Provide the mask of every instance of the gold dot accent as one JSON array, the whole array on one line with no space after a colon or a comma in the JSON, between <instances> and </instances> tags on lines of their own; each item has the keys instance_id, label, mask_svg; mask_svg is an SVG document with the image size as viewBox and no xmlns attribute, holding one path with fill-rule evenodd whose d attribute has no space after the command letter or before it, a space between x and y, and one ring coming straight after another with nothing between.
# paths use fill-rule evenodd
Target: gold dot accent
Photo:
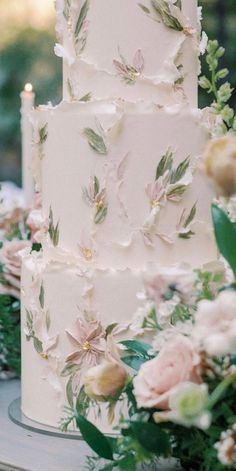
<instances>
[{"instance_id":1,"label":"gold dot accent","mask_svg":"<svg viewBox=\"0 0 236 471\"><path fill-rule=\"evenodd\" d=\"M91 344L87 341L83 344L83 350L88 351L90 351L92 347L91 348Z\"/></svg>"}]
</instances>

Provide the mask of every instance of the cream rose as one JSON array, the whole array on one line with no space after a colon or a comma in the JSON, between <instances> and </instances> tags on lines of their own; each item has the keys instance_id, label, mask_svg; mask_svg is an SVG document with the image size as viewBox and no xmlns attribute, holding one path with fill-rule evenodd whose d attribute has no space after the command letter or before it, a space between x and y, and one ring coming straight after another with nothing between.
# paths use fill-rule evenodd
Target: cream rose
<instances>
[{"instance_id":1,"label":"cream rose","mask_svg":"<svg viewBox=\"0 0 236 471\"><path fill-rule=\"evenodd\" d=\"M198 354L194 349L192 344L188 338L180 335L169 341L162 349L157 357L143 364L140 369L138 374L134 379L134 394L139 408L156 408L164 410L169 408L169 400L172 390L178 385L187 381L195 383L201 383L201 379L198 373L198 369L200 362L200 358Z\"/></svg>"},{"instance_id":2,"label":"cream rose","mask_svg":"<svg viewBox=\"0 0 236 471\"><path fill-rule=\"evenodd\" d=\"M128 376L126 371L123 365L116 361L105 361L99 365L89 369L85 374L84 379L84 383L85 393L92 399L99 401L103 401L107 398L116 396L121 390L124 386L126 382Z\"/></svg>"},{"instance_id":3,"label":"cream rose","mask_svg":"<svg viewBox=\"0 0 236 471\"><path fill-rule=\"evenodd\" d=\"M217 192L224 196L230 196L236 193L236 138L228 134L226 136L210 141L206 149L204 157L204 168L206 175L211 178L216 188Z\"/></svg>"}]
</instances>

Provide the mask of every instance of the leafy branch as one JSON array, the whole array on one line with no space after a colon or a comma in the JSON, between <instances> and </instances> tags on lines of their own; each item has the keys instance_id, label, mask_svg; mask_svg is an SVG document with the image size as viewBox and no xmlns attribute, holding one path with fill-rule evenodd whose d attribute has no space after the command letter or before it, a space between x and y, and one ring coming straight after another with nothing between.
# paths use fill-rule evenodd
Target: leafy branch
<instances>
[{"instance_id":1,"label":"leafy branch","mask_svg":"<svg viewBox=\"0 0 236 471\"><path fill-rule=\"evenodd\" d=\"M232 108L228 104L233 92L233 89L228 81L224 82L220 86L220 82L228 76L229 72L227 68L220 69L219 64L219 60L225 55L225 49L219 46L218 40L213 40L208 42L206 60L209 67L210 77L202 76L200 77L199 84L209 94L213 95L214 100L211 105L211 109L214 114L221 117L222 121L217 127L216 132L219 134L225 134L231 129L236 133L236 117Z\"/></svg>"}]
</instances>

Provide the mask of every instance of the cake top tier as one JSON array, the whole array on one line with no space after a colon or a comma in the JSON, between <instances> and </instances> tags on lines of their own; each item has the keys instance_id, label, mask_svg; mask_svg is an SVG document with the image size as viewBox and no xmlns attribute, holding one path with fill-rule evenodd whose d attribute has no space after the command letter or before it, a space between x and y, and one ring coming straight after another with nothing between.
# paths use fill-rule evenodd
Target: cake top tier
<instances>
[{"instance_id":1,"label":"cake top tier","mask_svg":"<svg viewBox=\"0 0 236 471\"><path fill-rule=\"evenodd\" d=\"M84 101L102 99L122 99L133 102L144 101L151 101L157 104L166 105L186 101L195 106L197 101L198 40L197 0L56 0L57 22L57 43L55 49L56 54L63 57L64 67L64 99Z\"/></svg>"}]
</instances>

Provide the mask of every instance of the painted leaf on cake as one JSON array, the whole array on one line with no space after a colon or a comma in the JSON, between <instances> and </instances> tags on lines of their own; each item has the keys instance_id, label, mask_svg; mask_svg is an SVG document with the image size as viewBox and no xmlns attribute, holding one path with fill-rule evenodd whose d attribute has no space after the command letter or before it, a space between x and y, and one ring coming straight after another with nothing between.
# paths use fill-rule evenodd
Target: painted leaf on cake
<instances>
[{"instance_id":1,"label":"painted leaf on cake","mask_svg":"<svg viewBox=\"0 0 236 471\"><path fill-rule=\"evenodd\" d=\"M83 134L87 140L90 147L97 153L102 155L106 155L108 151L108 150L103 137L97 133L91 128L85 128L83 132Z\"/></svg>"},{"instance_id":2,"label":"painted leaf on cake","mask_svg":"<svg viewBox=\"0 0 236 471\"><path fill-rule=\"evenodd\" d=\"M178 227L178 237L184 239L190 239L195 233L191 230L191 226L194 221L196 215L197 209L197 203L195 203L186 218L186 209L183 210L181 216L180 221Z\"/></svg>"},{"instance_id":3,"label":"painted leaf on cake","mask_svg":"<svg viewBox=\"0 0 236 471\"><path fill-rule=\"evenodd\" d=\"M184 28L180 21L177 17L181 12L180 8L176 6L175 6L170 2L166 0L151 0L152 5L154 9L160 16L165 26L169 28L180 32L184 30Z\"/></svg>"},{"instance_id":4,"label":"painted leaf on cake","mask_svg":"<svg viewBox=\"0 0 236 471\"><path fill-rule=\"evenodd\" d=\"M54 247L58 246L59 240L59 220L56 225L54 225L54 221L52 208L50 206L49 215L49 227L48 231L52 244L53 242Z\"/></svg>"},{"instance_id":5,"label":"painted leaf on cake","mask_svg":"<svg viewBox=\"0 0 236 471\"><path fill-rule=\"evenodd\" d=\"M48 123L46 123L41 127L39 129L39 144L42 145L45 143L48 137Z\"/></svg>"},{"instance_id":6,"label":"painted leaf on cake","mask_svg":"<svg viewBox=\"0 0 236 471\"><path fill-rule=\"evenodd\" d=\"M132 65L129 65L122 54L121 54L119 50L120 60L113 60L113 64L118 74L126 84L130 85L135 83L142 73L144 69L144 58L140 49L138 49L135 54L134 56Z\"/></svg>"}]
</instances>

